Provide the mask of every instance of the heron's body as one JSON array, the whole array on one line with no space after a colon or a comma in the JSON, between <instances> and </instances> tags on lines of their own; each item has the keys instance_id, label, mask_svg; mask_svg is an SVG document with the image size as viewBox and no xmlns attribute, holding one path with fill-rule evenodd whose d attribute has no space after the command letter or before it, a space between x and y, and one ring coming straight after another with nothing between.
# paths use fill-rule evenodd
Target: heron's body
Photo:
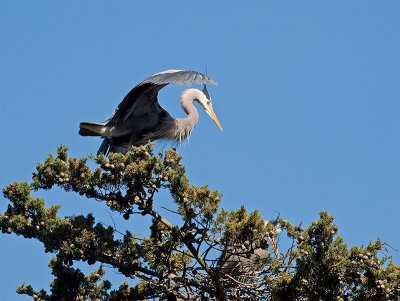
<instances>
[{"instance_id":1,"label":"heron's body","mask_svg":"<svg viewBox=\"0 0 400 301\"><path fill-rule=\"evenodd\" d=\"M262 246L260 242L248 242L247 246L245 245L238 246L230 245L226 245L219 259L217 266L219 267L222 274L227 274L231 276L242 276L251 273L257 273L263 266L261 259L267 257L270 251L268 245ZM276 238L281 232L281 227L278 221L279 216L274 220L270 221L266 220L264 221L266 229L265 235L273 249L275 253L276 258L279 258L279 253L276 242Z\"/></svg>"},{"instance_id":2,"label":"heron's body","mask_svg":"<svg viewBox=\"0 0 400 301\"><path fill-rule=\"evenodd\" d=\"M240 247L227 246L224 251L220 259L219 266L220 264L220 271L223 275L226 274L233 276L241 276L245 274L253 273L258 272L262 265L260 263L260 259L267 257L269 253L269 247L263 248L252 246L253 252L250 247L244 250Z\"/></svg>"},{"instance_id":3,"label":"heron's body","mask_svg":"<svg viewBox=\"0 0 400 301\"><path fill-rule=\"evenodd\" d=\"M217 124L221 128L212 108L211 100L205 87L211 84L216 84L213 80L202 74L194 71L168 70L152 76L142 82L133 88L125 97L113 114L110 119L103 123L81 122L79 134L83 136L100 136L105 139L99 149L98 154L112 152L126 152L132 145L136 146L145 144L150 140L164 139L181 141L189 137L191 133L198 121L199 117L198 111L193 104L193 100L199 102L210 116ZM189 87L194 80L197 84L205 83L203 91L191 88L184 91L181 96L181 105L183 109L187 114L186 118L178 119L171 117L169 113L159 105L157 97L159 90L170 83L181 84L186 83Z\"/></svg>"}]
</instances>

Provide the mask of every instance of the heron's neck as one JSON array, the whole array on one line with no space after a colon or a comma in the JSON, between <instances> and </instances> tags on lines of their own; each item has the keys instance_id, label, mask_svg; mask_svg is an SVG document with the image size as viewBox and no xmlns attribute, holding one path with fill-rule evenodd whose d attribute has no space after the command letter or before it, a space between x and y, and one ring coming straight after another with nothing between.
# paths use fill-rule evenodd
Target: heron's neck
<instances>
[{"instance_id":1,"label":"heron's neck","mask_svg":"<svg viewBox=\"0 0 400 301\"><path fill-rule=\"evenodd\" d=\"M195 106L193 105L193 101L199 101L200 97L204 97L203 92L197 89L186 89L181 96L181 104L182 108L187 114L187 118L179 118L175 119L176 125L175 139L183 140L189 137L192 131L197 123L199 119L199 115L197 110Z\"/></svg>"},{"instance_id":2,"label":"heron's neck","mask_svg":"<svg viewBox=\"0 0 400 301\"><path fill-rule=\"evenodd\" d=\"M182 93L181 98L181 104L182 108L188 116L185 118L179 120L184 121L185 121L187 125L188 122L193 125L193 127L196 125L199 119L199 115L197 110L195 106L193 105L193 101L199 101L199 99L203 96L201 91L197 89L187 89Z\"/></svg>"}]
</instances>

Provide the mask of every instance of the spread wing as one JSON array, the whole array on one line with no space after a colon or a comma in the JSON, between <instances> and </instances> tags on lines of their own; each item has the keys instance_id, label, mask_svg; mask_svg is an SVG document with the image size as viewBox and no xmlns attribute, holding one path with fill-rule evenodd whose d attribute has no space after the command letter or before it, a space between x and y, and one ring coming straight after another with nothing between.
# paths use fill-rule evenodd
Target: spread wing
<instances>
[{"instance_id":1,"label":"spread wing","mask_svg":"<svg viewBox=\"0 0 400 301\"><path fill-rule=\"evenodd\" d=\"M124 98L112 115L108 121L108 124L114 124L122 120L126 120L134 111L141 115L146 114L146 112L152 112L158 108L161 109L157 102L157 97L159 90L169 84L176 84L181 85L185 83L190 87L193 81L200 87L203 83L209 86L213 84L218 85L215 81L203 74L195 71L183 70L167 70L151 76L140 83L131 90Z\"/></svg>"}]
</instances>

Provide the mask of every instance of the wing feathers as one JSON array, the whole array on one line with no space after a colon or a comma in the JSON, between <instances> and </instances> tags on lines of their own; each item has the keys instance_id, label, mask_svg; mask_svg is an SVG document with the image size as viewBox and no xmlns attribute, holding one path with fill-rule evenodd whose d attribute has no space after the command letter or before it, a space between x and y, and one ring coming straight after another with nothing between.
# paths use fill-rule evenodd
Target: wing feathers
<instances>
[{"instance_id":1,"label":"wing feathers","mask_svg":"<svg viewBox=\"0 0 400 301\"><path fill-rule=\"evenodd\" d=\"M186 82L187 86L191 86L193 79L197 85L201 86L203 81L207 86L214 85L218 85L215 81L205 75L195 71L183 70L168 70L163 72L153 75L141 82L137 87L143 84L149 83L154 84L160 85L175 84L181 85Z\"/></svg>"},{"instance_id":2,"label":"wing feathers","mask_svg":"<svg viewBox=\"0 0 400 301\"><path fill-rule=\"evenodd\" d=\"M79 134L83 136L100 136L104 133L105 129L105 123L84 122L83 121L82 123L81 121L80 126Z\"/></svg>"},{"instance_id":3,"label":"wing feathers","mask_svg":"<svg viewBox=\"0 0 400 301\"><path fill-rule=\"evenodd\" d=\"M195 71L183 70L167 70L151 76L140 83L131 90L125 97L109 120L110 123L114 123L127 118L131 114L133 110L132 108L143 93L147 93L153 97L149 97L149 101L157 101L157 95L159 90L169 84L174 84L183 85L185 82L188 87L190 87L193 81L200 87L203 83L208 86L217 84L214 80L203 74Z\"/></svg>"}]
</instances>

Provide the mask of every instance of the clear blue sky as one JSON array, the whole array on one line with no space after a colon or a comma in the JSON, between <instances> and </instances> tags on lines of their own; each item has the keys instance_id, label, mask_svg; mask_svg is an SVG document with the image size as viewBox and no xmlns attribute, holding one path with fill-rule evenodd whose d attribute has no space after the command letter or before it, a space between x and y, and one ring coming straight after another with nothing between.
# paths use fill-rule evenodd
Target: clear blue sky
<instances>
[{"instance_id":1,"label":"clear blue sky","mask_svg":"<svg viewBox=\"0 0 400 301\"><path fill-rule=\"evenodd\" d=\"M142 1L69 1L63 4L46 1L1 1L0 6L0 32L1 166L0 183L2 188L13 180L28 181L37 162L42 161L61 144L68 145L72 156L81 157L97 151L101 139L81 137L77 134L79 121L103 121L133 86L150 75L168 69L188 69L203 72L207 64L208 74L220 84L210 89L215 111L224 129L223 134L204 112L200 112L200 121L187 145L181 150L190 180L197 185L207 184L225 194L221 206L233 210L243 204L250 210L259 209L265 218L275 217L275 209L290 222L308 225L323 209L335 215L341 234L349 245L363 245L378 237L399 249L400 175L400 84L400 1L250 1ZM42 244L11 235L0 235L1 255L0 300L29 300L15 294L16 285L26 281L37 288L46 287L51 279L47 263L52 255L44 254ZM105 223L113 223L102 204L57 191L35 194L45 196L47 204L62 204L61 216L95 211ZM166 87L160 94L160 101L174 116L184 117L178 100L183 87ZM131 220L120 226L134 228L140 223ZM0 197L0 209L4 212L7 202ZM111 279L123 279L109 269ZM400 264L400 255L394 252L396 262Z\"/></svg>"}]
</instances>

